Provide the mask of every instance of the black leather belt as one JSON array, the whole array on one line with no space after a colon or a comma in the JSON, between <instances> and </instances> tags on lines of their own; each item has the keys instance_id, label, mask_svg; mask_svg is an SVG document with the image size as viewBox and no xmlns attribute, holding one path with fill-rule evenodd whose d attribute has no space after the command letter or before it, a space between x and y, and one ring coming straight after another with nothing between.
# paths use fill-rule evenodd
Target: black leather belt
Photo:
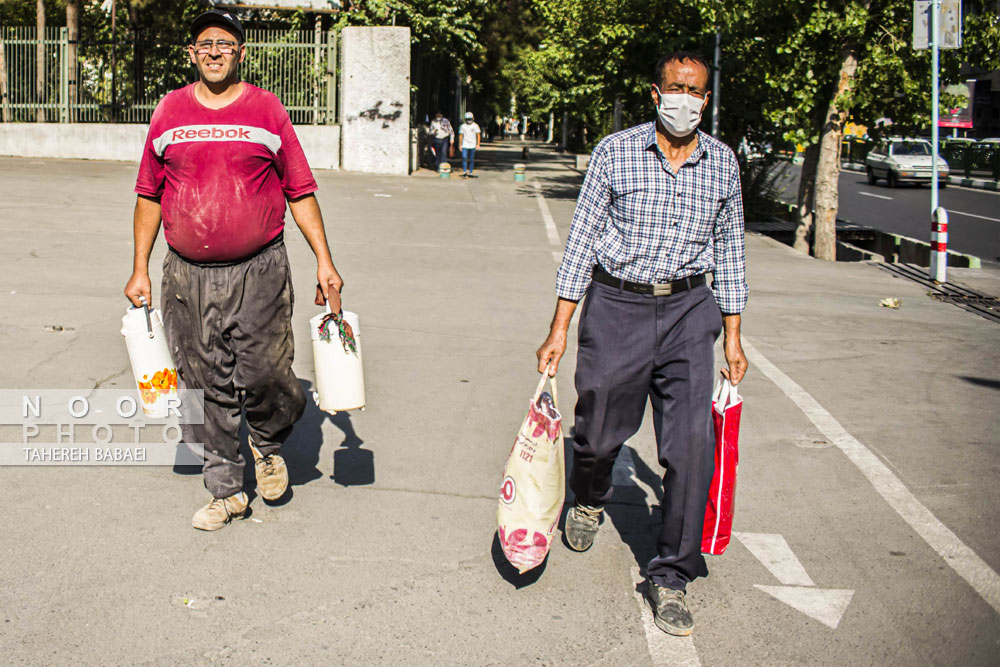
<instances>
[{"instance_id":1,"label":"black leather belt","mask_svg":"<svg viewBox=\"0 0 1000 667\"><path fill-rule=\"evenodd\" d=\"M706 283L706 279L704 274L689 277L666 283L656 284L636 283L620 279L613 276L598 266L593 269L592 279L597 282L634 293L658 296L664 296L686 291Z\"/></svg>"}]
</instances>

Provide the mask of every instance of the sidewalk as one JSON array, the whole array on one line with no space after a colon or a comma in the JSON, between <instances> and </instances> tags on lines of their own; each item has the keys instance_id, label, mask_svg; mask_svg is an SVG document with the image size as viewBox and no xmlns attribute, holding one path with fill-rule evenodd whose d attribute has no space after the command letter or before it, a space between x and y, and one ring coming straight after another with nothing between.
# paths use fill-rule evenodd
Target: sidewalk
<instances>
[{"instance_id":1,"label":"sidewalk","mask_svg":"<svg viewBox=\"0 0 1000 667\"><path fill-rule=\"evenodd\" d=\"M529 142L528 182L514 183L511 166L522 159L517 141L485 145L476 160L480 178L443 180L427 170L406 178L316 172L335 263L346 280L345 306L361 315L369 409L330 417L310 405L285 449L294 496L280 508L253 501L253 517L211 535L190 529L190 515L208 499L199 479L160 468L4 468L0 496L7 528L0 546L0 637L6 664L155 665L667 665L994 664L1000 645L996 570L1000 567L1000 452L996 447L1000 394L1000 327L949 304L932 301L920 287L866 263L821 263L761 236L747 237L750 302L743 324L752 368L741 388L745 399L736 529L744 534L781 536L809 583L749 549L752 535L709 562L711 575L688 588L697 625L693 639L670 638L657 630L633 590L651 553L659 467L649 420L629 442L616 470L616 496L593 549L580 555L556 543L542 572L520 579L504 565L493 534L502 467L536 381L534 351L545 336L555 302L554 275L582 177L560 156ZM131 262L132 164L1 158L0 224L7 241L0 253L8 268L0 284L0 388L133 388L119 325ZM310 392L313 375L308 331L315 264L305 242L291 223L286 235L296 293L296 371ZM572 423L575 331L559 379L567 432ZM826 611L781 599L833 599ZM154 302L164 244L153 251ZM886 296L902 299L898 311L878 306ZM850 458L854 441L875 460Z\"/></svg>"}]
</instances>

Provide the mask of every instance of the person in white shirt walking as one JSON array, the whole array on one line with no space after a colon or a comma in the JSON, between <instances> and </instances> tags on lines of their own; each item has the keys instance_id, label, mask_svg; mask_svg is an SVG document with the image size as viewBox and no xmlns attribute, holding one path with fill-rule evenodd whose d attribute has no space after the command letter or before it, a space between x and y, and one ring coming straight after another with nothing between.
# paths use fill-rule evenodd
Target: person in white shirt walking
<instances>
[{"instance_id":1,"label":"person in white shirt walking","mask_svg":"<svg viewBox=\"0 0 1000 667\"><path fill-rule=\"evenodd\" d=\"M474 120L474 116L471 112L467 112L464 117L465 122L460 127L459 132L461 139L463 178L477 178L474 174L474 162L476 150L479 148L481 139L481 129Z\"/></svg>"}]
</instances>

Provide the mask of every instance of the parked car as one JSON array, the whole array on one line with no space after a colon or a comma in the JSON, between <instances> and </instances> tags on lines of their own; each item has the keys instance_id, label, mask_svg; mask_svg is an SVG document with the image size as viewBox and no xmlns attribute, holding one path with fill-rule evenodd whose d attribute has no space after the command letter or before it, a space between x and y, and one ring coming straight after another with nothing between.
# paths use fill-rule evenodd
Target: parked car
<instances>
[{"instance_id":1,"label":"parked car","mask_svg":"<svg viewBox=\"0 0 1000 667\"><path fill-rule=\"evenodd\" d=\"M910 182L918 184L932 182L932 144L924 139L889 139L881 142L866 156L866 168L868 183L874 185L880 178L884 178L889 187L894 188L901 182ZM938 155L939 188L946 188L949 167L947 161Z\"/></svg>"}]
</instances>

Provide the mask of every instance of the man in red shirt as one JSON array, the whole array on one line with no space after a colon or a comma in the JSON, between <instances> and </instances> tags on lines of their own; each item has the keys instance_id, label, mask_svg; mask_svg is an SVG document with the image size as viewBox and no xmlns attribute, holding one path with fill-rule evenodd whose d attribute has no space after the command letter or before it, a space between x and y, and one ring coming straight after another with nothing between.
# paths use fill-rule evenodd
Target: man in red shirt
<instances>
[{"instance_id":1,"label":"man in red shirt","mask_svg":"<svg viewBox=\"0 0 1000 667\"><path fill-rule=\"evenodd\" d=\"M288 471L278 451L305 409L305 395L291 368L294 350L291 323L293 296L290 270L282 238L286 200L294 219L318 259L316 304L329 300L332 312L340 312L343 281L333 265L315 192L317 187L284 107L274 95L239 80L239 65L246 58L245 33L237 17L229 11L215 9L198 16L192 24L188 55L200 74L197 82L165 95L152 116L135 189L138 196L134 216L134 268L124 293L133 304L151 303L148 260L162 220L168 252L164 262L161 301L168 340L184 388L204 391L205 423L188 427L184 439L205 444L204 484L214 499L195 514L192 525L201 530L216 530L246 513L249 501L243 490L243 461L238 438L241 410L245 412L259 491L265 500L277 500L287 491Z\"/></svg>"}]
</instances>

